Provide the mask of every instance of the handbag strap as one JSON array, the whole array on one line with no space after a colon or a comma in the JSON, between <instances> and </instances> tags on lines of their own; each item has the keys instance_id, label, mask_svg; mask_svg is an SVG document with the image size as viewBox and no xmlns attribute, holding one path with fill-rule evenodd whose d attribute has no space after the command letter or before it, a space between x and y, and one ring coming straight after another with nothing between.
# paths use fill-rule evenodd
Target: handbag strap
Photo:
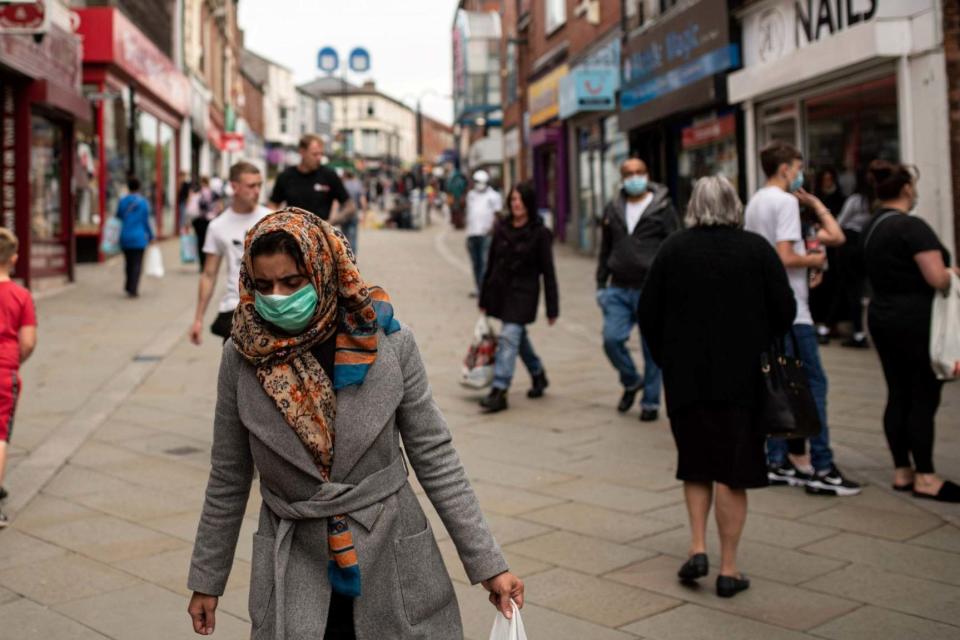
<instances>
[{"instance_id":1,"label":"handbag strap","mask_svg":"<svg viewBox=\"0 0 960 640\"><path fill-rule=\"evenodd\" d=\"M864 250L868 247L869 242L878 226L884 221L889 218L897 215L901 215L899 212L890 210L879 216L871 227L864 240L863 245Z\"/></svg>"}]
</instances>

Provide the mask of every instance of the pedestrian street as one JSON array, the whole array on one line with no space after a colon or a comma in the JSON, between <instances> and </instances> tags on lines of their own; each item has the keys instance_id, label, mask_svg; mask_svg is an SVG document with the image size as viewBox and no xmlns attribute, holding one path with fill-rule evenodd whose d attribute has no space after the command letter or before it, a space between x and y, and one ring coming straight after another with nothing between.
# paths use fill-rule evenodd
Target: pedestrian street
<instances>
[{"instance_id":1,"label":"pedestrian street","mask_svg":"<svg viewBox=\"0 0 960 640\"><path fill-rule=\"evenodd\" d=\"M397 317L414 330L437 402L449 422L455 445L511 571L526 581L525 625L529 638L554 640L871 639L945 640L960 637L960 511L954 506L919 500L890 490L891 463L881 424L885 389L876 353L832 346L821 349L830 384L830 428L838 464L865 488L859 497L814 497L792 487L749 491L749 514L738 561L754 586L734 599L717 599L709 582L696 589L679 584L675 572L687 555L687 516L679 481L675 480L676 451L665 414L656 423L640 423L638 407L624 415L615 410L621 389L602 349L600 312L594 299L594 259L556 247L561 320L550 328L542 317L530 329L551 383L543 399L527 399L527 375L520 370L509 395L510 409L487 417L476 406L482 394L459 386L460 368L477 317L464 234L436 224L421 232L362 230L360 266L365 278L390 292ZM163 245L169 267L165 279L145 281L138 300L123 297L120 262L81 267L75 286L37 300L41 339L35 357L22 370L24 386L7 480L11 525L0 533L0 639L145 640L195 637L187 613L187 572L208 473L220 340L206 332L199 348L186 339L198 290L196 269L177 265L175 242ZM247 601L252 539L260 503L255 481L239 541L234 569L217 611L216 638L249 637ZM441 522L418 488L453 580L468 639L486 640L496 614L481 586L470 586ZM937 423L936 465L945 478L960 478L960 385L946 385Z\"/></svg>"}]
</instances>

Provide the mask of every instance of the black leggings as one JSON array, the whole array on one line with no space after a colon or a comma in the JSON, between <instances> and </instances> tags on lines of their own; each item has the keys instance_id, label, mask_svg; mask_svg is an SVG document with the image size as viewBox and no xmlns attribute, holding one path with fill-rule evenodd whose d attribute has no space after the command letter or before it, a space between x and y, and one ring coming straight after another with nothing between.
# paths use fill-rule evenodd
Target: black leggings
<instances>
[{"instance_id":1,"label":"black leggings","mask_svg":"<svg viewBox=\"0 0 960 640\"><path fill-rule=\"evenodd\" d=\"M141 274L143 260L145 249L123 249L125 261L125 290L129 295L134 296L138 295L138 290Z\"/></svg>"},{"instance_id":2,"label":"black leggings","mask_svg":"<svg viewBox=\"0 0 960 640\"><path fill-rule=\"evenodd\" d=\"M943 383L935 377L930 362L928 332L906 332L887 329L871 322L871 334L880 358L888 389L888 397L884 418L884 430L896 468L913 467L917 473L929 474L934 472L933 458L934 420L940 402Z\"/></svg>"}]
</instances>

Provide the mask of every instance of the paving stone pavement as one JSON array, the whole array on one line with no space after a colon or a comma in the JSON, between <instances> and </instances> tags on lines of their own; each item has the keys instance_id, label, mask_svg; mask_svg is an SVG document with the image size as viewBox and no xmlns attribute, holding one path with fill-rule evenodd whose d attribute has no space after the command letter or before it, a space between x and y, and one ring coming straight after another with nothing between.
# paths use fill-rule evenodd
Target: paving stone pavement
<instances>
[{"instance_id":1,"label":"paving stone pavement","mask_svg":"<svg viewBox=\"0 0 960 640\"><path fill-rule=\"evenodd\" d=\"M478 415L476 394L457 385L460 364L475 318L462 235L436 226L425 232L365 231L360 243L362 272L391 292L399 317L416 331L437 399L450 423L456 445L511 568L527 581L526 628L531 639L785 639L960 639L960 509L896 495L888 488L890 468L880 422L884 389L875 354L828 347L822 352L831 383L831 431L840 467L867 485L861 497L842 499L814 497L786 488L750 492L750 512L741 551L742 568L753 577L755 587L731 600L717 599L706 580L699 590L680 587L674 574L687 550L686 517L679 485L674 479L675 451L666 419L650 425L612 410L620 393L600 347L600 315L593 298L593 261L558 248L562 320L554 327L534 325L531 338L546 364L552 386L542 401L525 398L526 376L520 369L508 412L491 417ZM0 639L191 638L185 578L207 474L219 341L208 335L202 347L190 346L185 337L195 297L195 270L172 264L166 279L145 282L143 298L131 302L120 295L120 263L80 268L78 285L40 301L41 339L37 355L23 370L25 389L13 441L8 506L14 524L0 534ZM243 638L250 635L246 601L251 545L260 500L255 489L244 521L233 574L219 608L217 638ZM422 495L455 584L468 639L486 639L495 614L480 589L468 584L452 543ZM946 387L938 425L937 466L946 475L960 480L960 385ZM168 260L175 260L176 246L166 246Z\"/></svg>"}]
</instances>

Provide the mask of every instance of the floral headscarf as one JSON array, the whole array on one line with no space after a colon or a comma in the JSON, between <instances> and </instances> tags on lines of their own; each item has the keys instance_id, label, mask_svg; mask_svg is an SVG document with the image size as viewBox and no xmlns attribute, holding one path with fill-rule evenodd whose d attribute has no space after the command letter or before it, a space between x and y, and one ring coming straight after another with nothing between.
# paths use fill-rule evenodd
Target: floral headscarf
<instances>
[{"instance_id":1,"label":"floral headscarf","mask_svg":"<svg viewBox=\"0 0 960 640\"><path fill-rule=\"evenodd\" d=\"M240 275L240 302L233 319L232 339L238 352L255 367L258 379L317 464L324 480L329 480L334 456L336 408L336 389L362 383L369 368L377 358L379 328L388 334L400 329L386 294L382 289L368 286L359 273L352 250L341 232L311 213L298 208L287 208L263 218L247 235ZM318 294L317 309L308 327L297 336L279 332L256 313L251 246L259 238L278 231L285 232L295 240L303 254L305 275ZM355 568L355 576L341 576L339 588L331 566L333 589L345 595L359 596L359 571L352 545L342 555L344 531L349 538L346 520L341 515L329 522L331 550L340 568ZM311 350L336 334L334 377L332 381Z\"/></svg>"}]
</instances>

